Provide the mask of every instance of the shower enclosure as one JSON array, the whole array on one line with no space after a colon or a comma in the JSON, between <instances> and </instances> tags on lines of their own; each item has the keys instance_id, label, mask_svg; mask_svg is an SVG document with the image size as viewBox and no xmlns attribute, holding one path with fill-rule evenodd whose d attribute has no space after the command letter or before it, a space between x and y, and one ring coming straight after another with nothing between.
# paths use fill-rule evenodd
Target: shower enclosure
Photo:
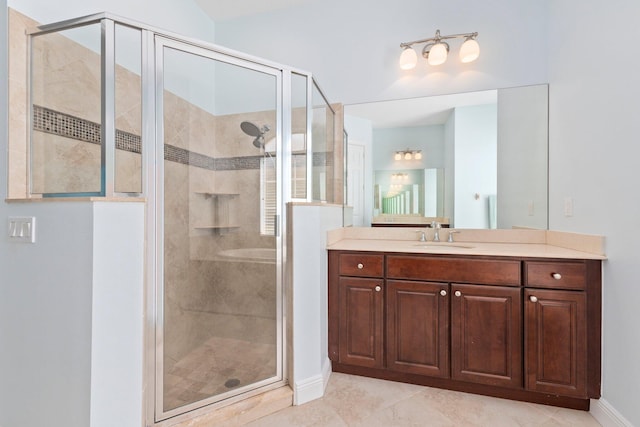
<instances>
[{"instance_id":1,"label":"shower enclosure","mask_svg":"<svg viewBox=\"0 0 640 427\"><path fill-rule=\"evenodd\" d=\"M335 114L310 74L106 14L100 14L35 28L30 33L30 88L31 110L30 187L33 197L146 197L148 205L147 232L148 259L147 268L147 384L154 384L149 395L149 422L159 422L210 405L223 405L286 384L286 221L285 202L294 201L342 202L342 167L342 130L335 125Z\"/></svg>"}]
</instances>

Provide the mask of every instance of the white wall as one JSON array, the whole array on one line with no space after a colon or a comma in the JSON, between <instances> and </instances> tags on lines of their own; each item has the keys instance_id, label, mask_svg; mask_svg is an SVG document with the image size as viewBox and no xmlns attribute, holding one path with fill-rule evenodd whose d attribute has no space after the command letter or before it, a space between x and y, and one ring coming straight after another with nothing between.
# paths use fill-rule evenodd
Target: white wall
<instances>
[{"instance_id":1,"label":"white wall","mask_svg":"<svg viewBox=\"0 0 640 427\"><path fill-rule=\"evenodd\" d=\"M337 205L299 204L289 204L289 238L290 245L288 258L292 264L292 285L293 311L291 318L293 356L290 381L294 391L294 404L298 405L322 397L331 370L328 354L328 282L326 238L327 231L342 227L342 207Z\"/></svg>"},{"instance_id":2,"label":"white wall","mask_svg":"<svg viewBox=\"0 0 640 427\"><path fill-rule=\"evenodd\" d=\"M121 0L67 0L54 2L47 0L7 0L8 6L44 24L51 23L101 12L108 12L162 29L210 42L214 41L215 28L214 23L197 5L194 0L165 0L143 1Z\"/></svg>"},{"instance_id":3,"label":"white wall","mask_svg":"<svg viewBox=\"0 0 640 427\"><path fill-rule=\"evenodd\" d=\"M488 2L465 0L404 0L400 3L374 2L367 0L316 0L290 9L260 14L216 23L216 42L228 47L312 71L330 100L346 104L506 87L547 82L547 1L492 0ZM423 63L410 72L398 70L399 43L433 36L437 28L446 34L478 31L481 55L477 62L463 65L453 58L438 69L430 71ZM452 50L458 50L459 44L452 43Z\"/></svg>"},{"instance_id":4,"label":"white wall","mask_svg":"<svg viewBox=\"0 0 640 427\"><path fill-rule=\"evenodd\" d=\"M93 262L91 330L91 386L90 427L128 426L135 427L141 425L144 419L143 404L143 387L144 305L145 203L110 203L94 203L93 209L92 252Z\"/></svg>"},{"instance_id":5,"label":"white wall","mask_svg":"<svg viewBox=\"0 0 640 427\"><path fill-rule=\"evenodd\" d=\"M497 104L475 106L455 108L454 147L455 157L454 176L455 187L453 220L455 228L489 228L488 196L496 196L497 188Z\"/></svg>"},{"instance_id":6,"label":"white wall","mask_svg":"<svg viewBox=\"0 0 640 427\"><path fill-rule=\"evenodd\" d=\"M396 170L438 168L444 168L444 125L435 125L431 126L422 126L373 129L373 143L376 148L373 154L373 164L374 170ZM394 152L408 149L415 150L422 150L422 160L394 160Z\"/></svg>"},{"instance_id":7,"label":"white wall","mask_svg":"<svg viewBox=\"0 0 640 427\"><path fill-rule=\"evenodd\" d=\"M7 216L36 216L36 243L9 243L5 226L0 237L0 270L2 274L0 294L0 426L36 427L44 425L56 427L140 426L143 416L142 387L142 360L144 233L144 205L140 203L114 204L96 204L89 202L45 202L41 203L1 203L0 214L5 225Z\"/></svg>"},{"instance_id":8,"label":"white wall","mask_svg":"<svg viewBox=\"0 0 640 427\"><path fill-rule=\"evenodd\" d=\"M548 164L548 88L545 84L511 89L502 89L498 91L497 181L498 185L497 202L497 228L509 228L515 225L544 229L548 228L548 169L540 166Z\"/></svg>"},{"instance_id":9,"label":"white wall","mask_svg":"<svg viewBox=\"0 0 640 427\"><path fill-rule=\"evenodd\" d=\"M81 427L89 425L91 350L92 215L90 205L64 204L2 204L0 212L3 224L0 240L0 270L2 274L0 305L0 348L0 426L29 426L48 425L54 415L59 425ZM8 243L6 224L8 215L36 217L36 243Z\"/></svg>"},{"instance_id":10,"label":"white wall","mask_svg":"<svg viewBox=\"0 0 640 427\"><path fill-rule=\"evenodd\" d=\"M637 22L640 15L640 3L636 0L613 0L605 3L595 0L579 1L555 1L550 3L550 36L554 47L549 50L550 114L550 225L553 229L606 235L606 250L609 260L604 263L603 307L603 403L610 405L633 425L640 426L640 330L640 287L638 283L640 220L640 200L636 188L640 178L639 158L640 110L640 57L634 44L637 37ZM564 217L564 197L573 198L573 217ZM603 37L603 33L610 33L612 37Z\"/></svg>"}]
</instances>

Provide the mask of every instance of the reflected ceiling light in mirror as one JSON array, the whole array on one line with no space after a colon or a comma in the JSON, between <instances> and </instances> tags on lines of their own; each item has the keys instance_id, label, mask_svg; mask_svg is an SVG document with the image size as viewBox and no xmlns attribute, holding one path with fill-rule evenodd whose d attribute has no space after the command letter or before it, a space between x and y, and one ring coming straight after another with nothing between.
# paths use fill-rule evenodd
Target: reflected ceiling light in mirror
<instances>
[{"instance_id":1,"label":"reflected ceiling light in mirror","mask_svg":"<svg viewBox=\"0 0 640 427\"><path fill-rule=\"evenodd\" d=\"M465 40L462 45L459 54L460 60L464 63L472 62L479 57L479 45L476 40L478 32L448 35L442 36L437 29L435 37L407 42L401 43L400 46L403 50L401 55L399 64L401 69L406 70L413 69L417 64L417 54L411 45L426 43L422 50L422 55L432 67L442 64L447 60L450 45L442 40L464 38Z\"/></svg>"},{"instance_id":2,"label":"reflected ceiling light in mirror","mask_svg":"<svg viewBox=\"0 0 640 427\"><path fill-rule=\"evenodd\" d=\"M394 160L398 161L401 160L410 160L414 159L417 160L421 160L422 158L422 154L421 150L412 150L408 148L406 150L398 151L397 150L394 154Z\"/></svg>"}]
</instances>

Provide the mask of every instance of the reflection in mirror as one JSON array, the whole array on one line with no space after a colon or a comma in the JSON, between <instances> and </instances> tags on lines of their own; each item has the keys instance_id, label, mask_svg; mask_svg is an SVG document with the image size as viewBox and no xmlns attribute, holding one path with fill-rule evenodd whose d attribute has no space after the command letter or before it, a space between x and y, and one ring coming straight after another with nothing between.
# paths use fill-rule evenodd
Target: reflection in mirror
<instances>
[{"instance_id":1,"label":"reflection in mirror","mask_svg":"<svg viewBox=\"0 0 640 427\"><path fill-rule=\"evenodd\" d=\"M374 218L373 223L429 223L436 220L442 224L448 224L448 219L443 219L444 213L444 169L428 168L430 169L386 170L375 171L374 182Z\"/></svg>"},{"instance_id":2,"label":"reflection in mirror","mask_svg":"<svg viewBox=\"0 0 640 427\"><path fill-rule=\"evenodd\" d=\"M365 197L371 197L371 225L422 225L437 217L439 221L456 228L506 228L521 227L547 229L548 225L547 167L548 159L548 85L529 86L461 94L352 105L345 106L345 116L371 125L371 140L373 188L365 189ZM419 152L421 156L405 156L406 152ZM427 185L427 176L432 176L432 182Z\"/></svg>"}]
</instances>

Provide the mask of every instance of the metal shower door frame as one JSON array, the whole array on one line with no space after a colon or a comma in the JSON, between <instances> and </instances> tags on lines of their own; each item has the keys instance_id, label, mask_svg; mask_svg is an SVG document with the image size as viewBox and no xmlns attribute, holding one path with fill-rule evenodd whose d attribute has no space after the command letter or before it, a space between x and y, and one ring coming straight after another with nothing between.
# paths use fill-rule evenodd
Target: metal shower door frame
<instances>
[{"instance_id":1,"label":"metal shower door frame","mask_svg":"<svg viewBox=\"0 0 640 427\"><path fill-rule=\"evenodd\" d=\"M289 169L289 161L284 161L286 153L283 149L283 139L287 139L290 132L290 123L283 119L283 112L290 108L290 100L283 100L283 74L287 74L282 68L266 65L199 44L169 36L154 34L155 100L155 143L151 157L153 162L149 191L149 195L156 195L150 200L149 213L153 216L155 244L148 248L156 253L151 258L153 266L148 266L153 276L153 288L155 295L152 302L153 306L155 331L153 339L154 358L153 410L155 424L187 413L191 416L209 411L217 406L223 406L286 384L285 369L284 273L285 269L283 255L286 251L283 225L285 216L283 198L287 187L285 171ZM164 364L163 358L164 350L164 177L163 81L164 73L164 48L171 48L185 53L199 56L271 75L276 78L276 158L280 159L276 164L276 175L279 179L276 192L278 201L276 205L277 219L276 251L277 357L275 376L239 389L244 391L220 399L215 396L167 411L164 410L164 380L163 376Z\"/></svg>"}]
</instances>

